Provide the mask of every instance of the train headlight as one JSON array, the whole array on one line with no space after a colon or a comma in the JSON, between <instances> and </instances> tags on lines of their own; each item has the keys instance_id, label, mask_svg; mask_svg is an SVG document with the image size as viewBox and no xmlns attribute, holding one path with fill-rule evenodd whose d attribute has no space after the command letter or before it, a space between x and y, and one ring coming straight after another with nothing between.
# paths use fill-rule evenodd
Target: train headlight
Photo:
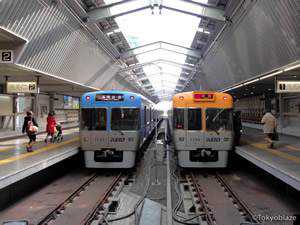
<instances>
[{"instance_id":1,"label":"train headlight","mask_svg":"<svg viewBox=\"0 0 300 225\"><path fill-rule=\"evenodd\" d=\"M130 96L130 100L134 100L136 98L134 96Z\"/></svg>"},{"instance_id":2,"label":"train headlight","mask_svg":"<svg viewBox=\"0 0 300 225\"><path fill-rule=\"evenodd\" d=\"M90 96L88 94L86 97L86 101L90 101Z\"/></svg>"},{"instance_id":3,"label":"train headlight","mask_svg":"<svg viewBox=\"0 0 300 225\"><path fill-rule=\"evenodd\" d=\"M184 100L184 96L179 96L180 101L181 100Z\"/></svg>"}]
</instances>

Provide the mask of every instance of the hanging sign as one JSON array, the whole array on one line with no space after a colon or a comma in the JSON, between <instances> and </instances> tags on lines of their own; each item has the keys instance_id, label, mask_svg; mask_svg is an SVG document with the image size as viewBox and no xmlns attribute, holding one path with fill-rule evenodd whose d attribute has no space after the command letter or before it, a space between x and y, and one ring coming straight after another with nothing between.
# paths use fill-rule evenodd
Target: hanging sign
<instances>
[{"instance_id":1,"label":"hanging sign","mask_svg":"<svg viewBox=\"0 0 300 225\"><path fill-rule=\"evenodd\" d=\"M7 93L36 93L38 92L37 83L33 81L34 82L7 82Z\"/></svg>"},{"instance_id":2,"label":"hanging sign","mask_svg":"<svg viewBox=\"0 0 300 225\"><path fill-rule=\"evenodd\" d=\"M13 52L14 54L13 50L0 50L0 64L3 63L13 63L14 61L13 55L14 56Z\"/></svg>"},{"instance_id":3,"label":"hanging sign","mask_svg":"<svg viewBox=\"0 0 300 225\"><path fill-rule=\"evenodd\" d=\"M277 93L291 93L300 92L300 81L286 81L278 80L277 83Z\"/></svg>"}]
</instances>

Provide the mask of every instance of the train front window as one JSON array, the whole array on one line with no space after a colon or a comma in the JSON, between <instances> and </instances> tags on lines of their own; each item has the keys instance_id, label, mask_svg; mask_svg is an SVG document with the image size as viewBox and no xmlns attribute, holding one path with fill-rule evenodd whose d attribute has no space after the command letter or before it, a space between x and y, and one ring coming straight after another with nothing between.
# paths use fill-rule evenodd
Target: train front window
<instances>
[{"instance_id":1,"label":"train front window","mask_svg":"<svg viewBox=\"0 0 300 225\"><path fill-rule=\"evenodd\" d=\"M174 129L184 129L184 109L174 108L173 113L173 125Z\"/></svg>"},{"instance_id":2,"label":"train front window","mask_svg":"<svg viewBox=\"0 0 300 225\"><path fill-rule=\"evenodd\" d=\"M106 109L99 109L83 108L81 111L81 129L84 130L106 130L106 124L107 118Z\"/></svg>"},{"instance_id":3,"label":"train front window","mask_svg":"<svg viewBox=\"0 0 300 225\"><path fill-rule=\"evenodd\" d=\"M207 130L218 132L222 131L223 130L231 130L232 128L232 109L225 109L219 108L221 109L212 108L210 109L206 109L206 126Z\"/></svg>"},{"instance_id":4,"label":"train front window","mask_svg":"<svg viewBox=\"0 0 300 225\"><path fill-rule=\"evenodd\" d=\"M188 109L188 130L201 130L202 128L202 116L201 109Z\"/></svg>"},{"instance_id":5,"label":"train front window","mask_svg":"<svg viewBox=\"0 0 300 225\"><path fill-rule=\"evenodd\" d=\"M112 109L111 118L111 129L114 130L138 130L139 128L139 118L140 110L135 108L114 108Z\"/></svg>"}]
</instances>

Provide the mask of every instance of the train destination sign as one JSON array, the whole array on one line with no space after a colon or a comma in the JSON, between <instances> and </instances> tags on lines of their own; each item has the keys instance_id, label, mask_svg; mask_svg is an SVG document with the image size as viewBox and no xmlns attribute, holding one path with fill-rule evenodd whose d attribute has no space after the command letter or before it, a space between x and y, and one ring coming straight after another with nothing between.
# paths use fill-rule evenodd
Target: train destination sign
<instances>
[{"instance_id":1,"label":"train destination sign","mask_svg":"<svg viewBox=\"0 0 300 225\"><path fill-rule=\"evenodd\" d=\"M7 82L7 93L37 93L37 83L33 81L31 82Z\"/></svg>"},{"instance_id":2,"label":"train destination sign","mask_svg":"<svg viewBox=\"0 0 300 225\"><path fill-rule=\"evenodd\" d=\"M300 92L300 81L277 81L277 93L291 93Z\"/></svg>"},{"instance_id":3,"label":"train destination sign","mask_svg":"<svg viewBox=\"0 0 300 225\"><path fill-rule=\"evenodd\" d=\"M124 98L123 94L96 94L95 99L95 101L123 101L124 99Z\"/></svg>"}]
</instances>

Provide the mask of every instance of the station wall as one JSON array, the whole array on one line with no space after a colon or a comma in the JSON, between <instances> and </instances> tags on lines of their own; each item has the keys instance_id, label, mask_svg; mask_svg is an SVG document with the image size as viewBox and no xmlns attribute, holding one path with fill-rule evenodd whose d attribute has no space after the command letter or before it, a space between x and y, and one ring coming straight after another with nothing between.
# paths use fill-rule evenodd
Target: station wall
<instances>
[{"instance_id":1,"label":"station wall","mask_svg":"<svg viewBox=\"0 0 300 225\"><path fill-rule=\"evenodd\" d=\"M276 111L276 117L278 118L279 126L284 129L288 131L300 132L300 94L284 94L282 97L282 117L280 117L280 109L278 96L272 95L274 96L267 96L263 95L244 98L240 99L234 103L235 110L241 111L242 122L245 122L255 124L260 124L261 119L265 112L267 108L272 109Z\"/></svg>"},{"instance_id":2,"label":"station wall","mask_svg":"<svg viewBox=\"0 0 300 225\"><path fill-rule=\"evenodd\" d=\"M36 113L34 115L38 123L40 131L44 131L46 127L47 119L48 114L50 109L50 96L47 94L39 94L38 99L38 104L36 109L35 96L25 95L27 96L20 95L15 98L15 110L13 110L13 100L12 103L12 111L8 114L4 115L0 115L0 132L5 131L12 131L14 124L15 119L15 131L21 132L24 119L26 111L30 110ZM55 116L58 122L62 123L63 127L74 126L78 125L79 117L79 108L68 108L64 107L64 95L56 95L54 102L54 110L56 114ZM13 99L13 96L5 95L0 95L12 99ZM4 102L3 98L0 98L0 105ZM35 111L38 110L38 113Z\"/></svg>"},{"instance_id":3,"label":"station wall","mask_svg":"<svg viewBox=\"0 0 300 225\"><path fill-rule=\"evenodd\" d=\"M243 81L273 70L293 62L300 59L300 43L299 20L300 12L297 8L299 4L297 0L281 1L273 1L269 0L263 1L256 1L246 0L243 6L233 19L232 23L217 41L204 59L201 64L202 72L196 75L197 80L204 81L202 83L203 89L218 90L226 88Z\"/></svg>"}]
</instances>

